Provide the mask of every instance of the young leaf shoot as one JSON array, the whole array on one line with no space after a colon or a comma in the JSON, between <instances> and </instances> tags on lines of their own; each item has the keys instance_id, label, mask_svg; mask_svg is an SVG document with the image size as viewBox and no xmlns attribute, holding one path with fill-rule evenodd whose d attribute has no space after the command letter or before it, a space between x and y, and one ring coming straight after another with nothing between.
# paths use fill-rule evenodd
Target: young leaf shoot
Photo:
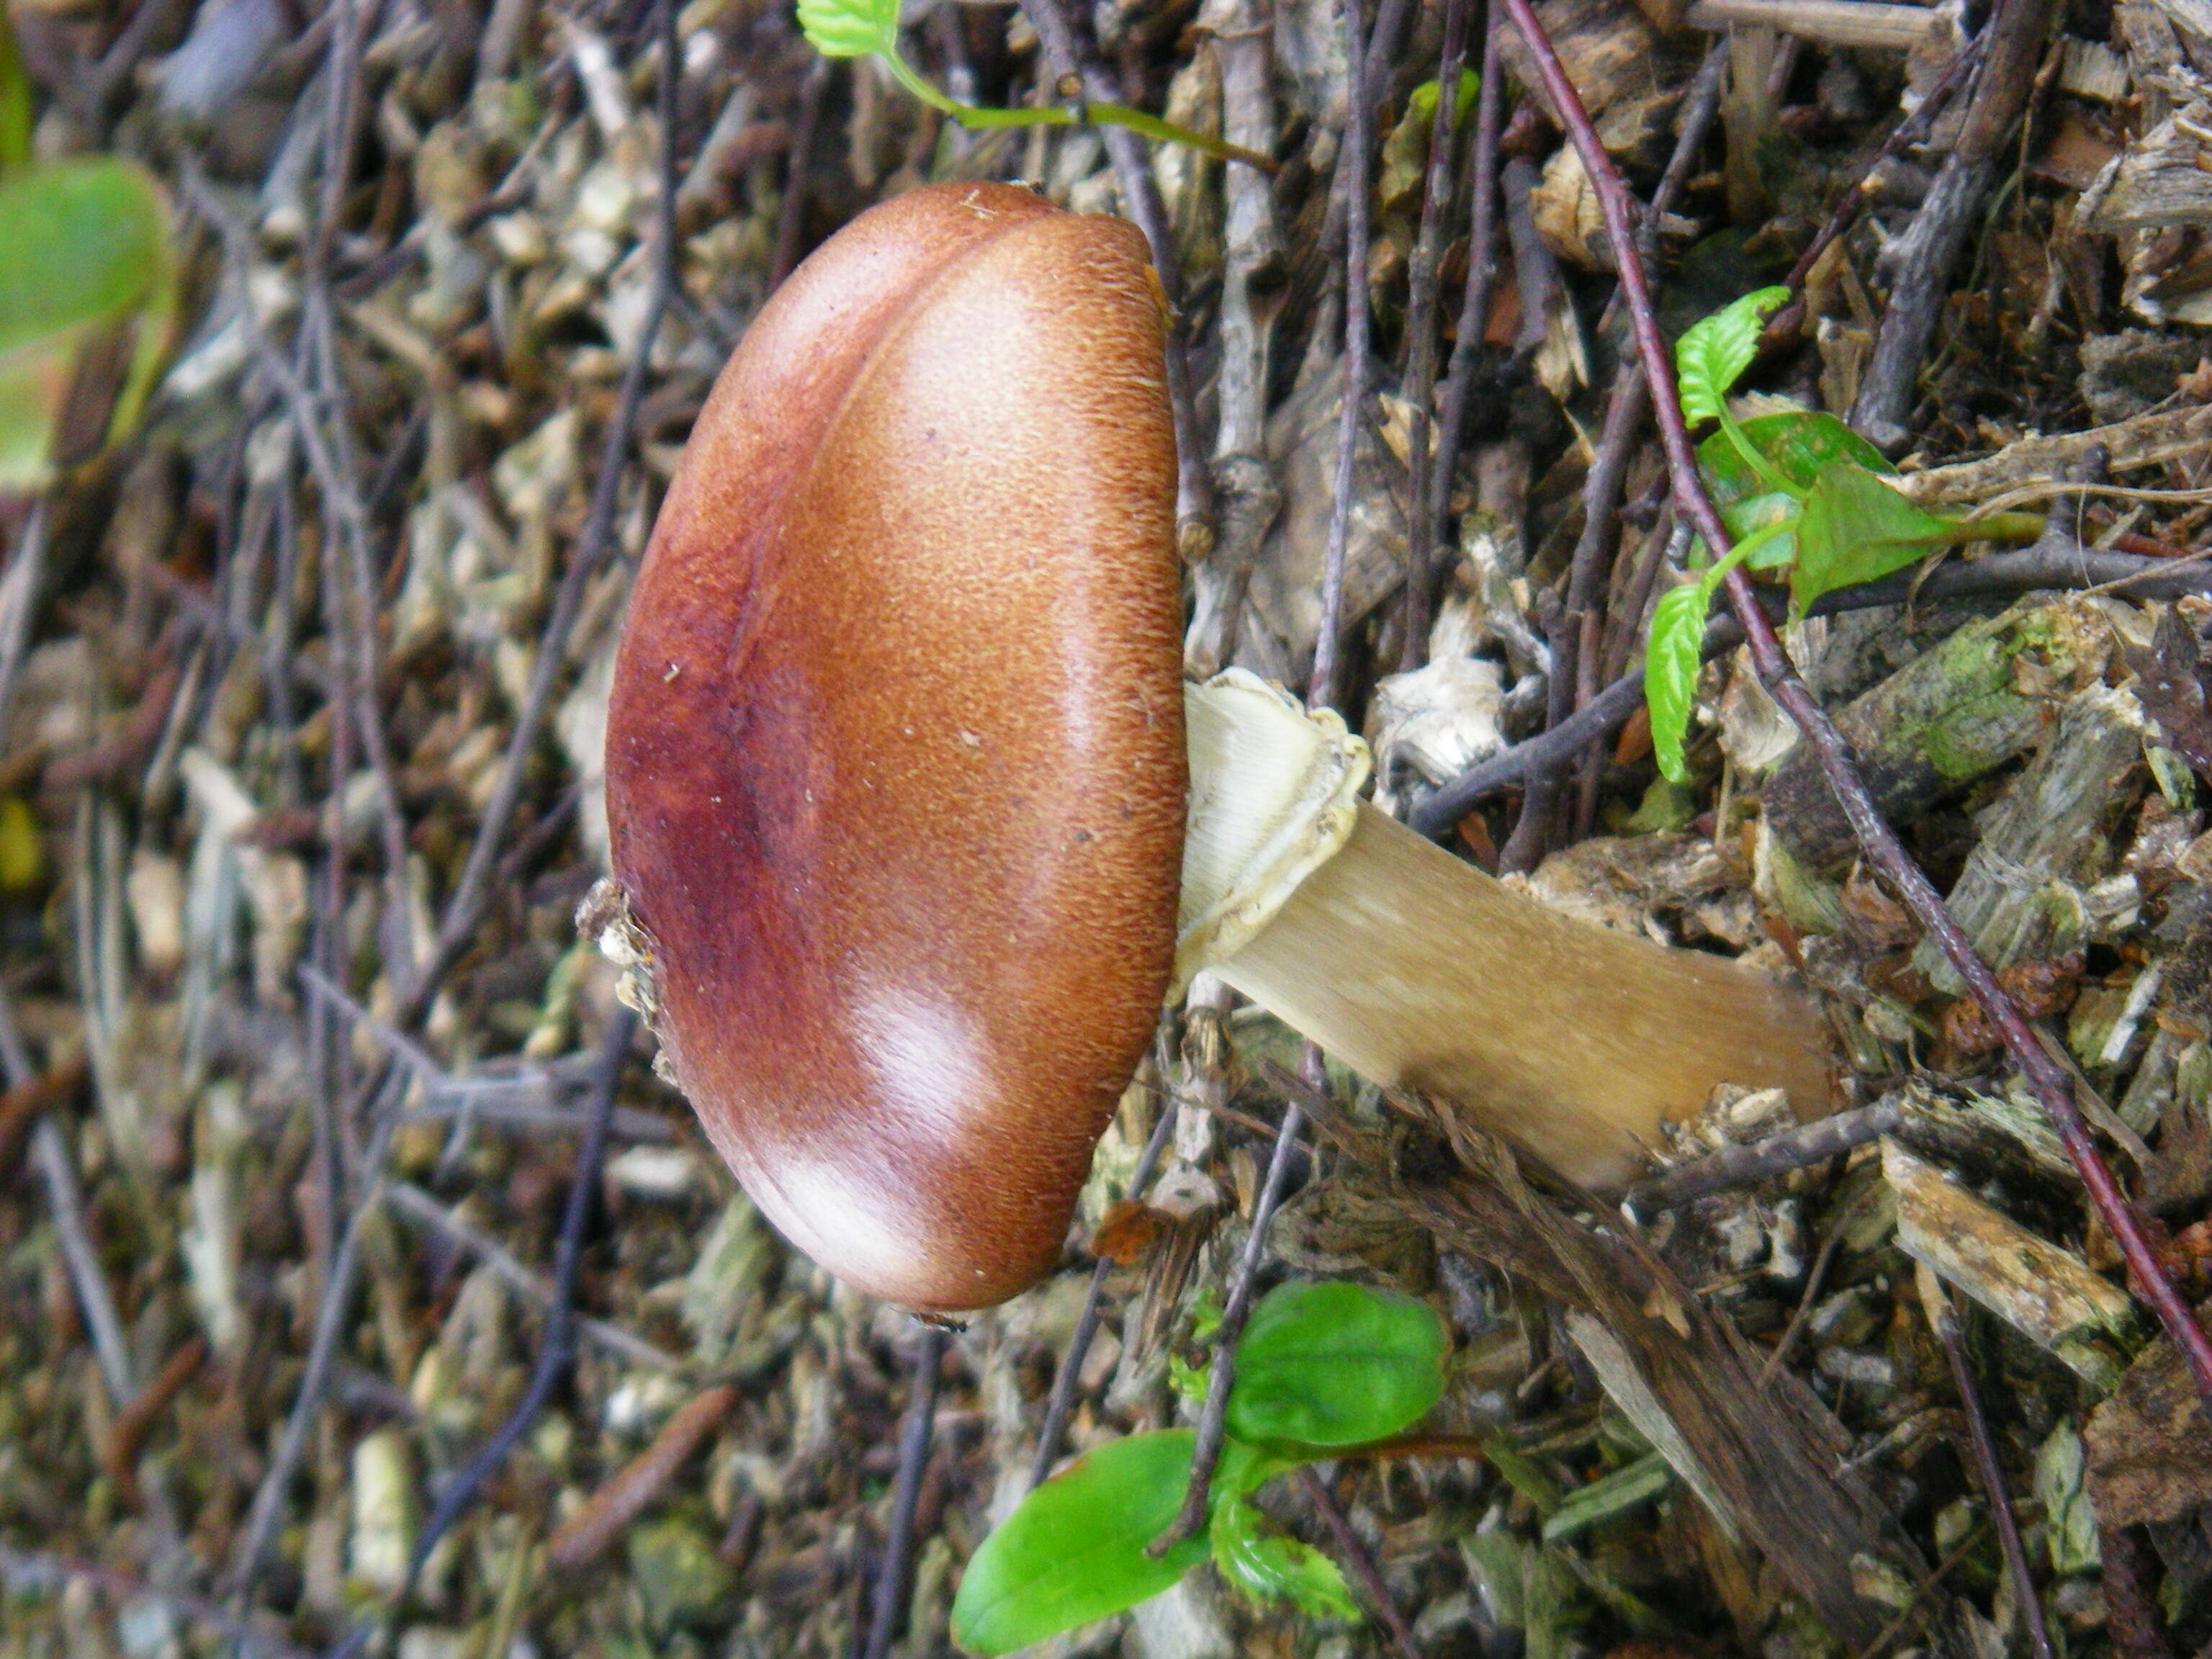
<instances>
[{"instance_id":1,"label":"young leaf shoot","mask_svg":"<svg viewBox=\"0 0 2212 1659\"><path fill-rule=\"evenodd\" d=\"M797 16L806 40L823 57L836 58L878 57L898 83L923 104L970 130L1092 124L1120 126L1156 141L1181 144L1226 161L1239 161L1271 174L1276 170L1272 158L1119 103L1085 101L1079 111L1059 106L1024 109L979 108L962 104L928 82L901 55L898 45L899 0L797 0Z\"/></svg>"},{"instance_id":2,"label":"young leaf shoot","mask_svg":"<svg viewBox=\"0 0 2212 1659\"><path fill-rule=\"evenodd\" d=\"M952 1607L951 1634L964 1650L981 1656L1000 1655L1135 1605L1171 1586L1190 1566L1210 1557L1228 1583L1255 1600L1286 1599L1316 1616L1352 1617L1356 1613L1334 1562L1306 1544L1276 1534L1248 1498L1266 1481L1304 1464L1389 1438L1425 1415L1442 1395L1449 1336L1434 1310L1411 1298L1348 1283L1292 1283L1276 1287L1257 1305L1237 1350L1237 1375L1228 1410L1228 1435L1205 1529L1156 1561L1145 1549L1176 1518L1188 1480L1194 1435L1188 1429L1135 1435L1096 1449L1038 1487L983 1543L969 1563Z\"/></svg>"}]
</instances>

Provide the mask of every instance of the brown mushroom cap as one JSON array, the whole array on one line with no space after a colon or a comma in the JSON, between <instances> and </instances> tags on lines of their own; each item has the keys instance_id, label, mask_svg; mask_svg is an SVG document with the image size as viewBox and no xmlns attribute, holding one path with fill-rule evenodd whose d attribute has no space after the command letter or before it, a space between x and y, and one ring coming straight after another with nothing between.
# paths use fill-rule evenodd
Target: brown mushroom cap
<instances>
[{"instance_id":1,"label":"brown mushroom cap","mask_svg":"<svg viewBox=\"0 0 2212 1659\"><path fill-rule=\"evenodd\" d=\"M920 1310L990 1305L1034 1282L1056 1258L1096 1141L1153 1030L1171 964L1186 777L1173 533L1174 446L1163 362L1161 301L1141 234L1121 221L1066 214L1018 187L958 183L918 190L862 215L803 264L768 303L718 380L667 495L639 578L612 686L605 766L614 869L650 963L659 1034L678 1082L745 1189L796 1246L859 1288Z\"/></svg>"}]
</instances>

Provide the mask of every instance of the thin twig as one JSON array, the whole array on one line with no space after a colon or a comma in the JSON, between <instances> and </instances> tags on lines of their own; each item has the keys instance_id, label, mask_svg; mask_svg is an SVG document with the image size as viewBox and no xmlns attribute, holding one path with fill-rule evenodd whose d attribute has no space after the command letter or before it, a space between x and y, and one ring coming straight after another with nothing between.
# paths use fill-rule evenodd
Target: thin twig
<instances>
[{"instance_id":1,"label":"thin twig","mask_svg":"<svg viewBox=\"0 0 2212 1659\"><path fill-rule=\"evenodd\" d=\"M1796 337L1802 325L1803 286L1827 249L1848 231L1879 186L1882 164L1897 157L1923 137L1979 63L1990 35L1986 25L1952 59L1912 112L1892 131L1859 183L1838 201L1826 222L1801 253L1784 282L1796 298L1770 319L1761 341L1767 345ZM1715 47L1716 53L1725 57L1728 44L1724 40Z\"/></svg>"},{"instance_id":2,"label":"thin twig","mask_svg":"<svg viewBox=\"0 0 2212 1659\"><path fill-rule=\"evenodd\" d=\"M1973 1461L2017 1599L2021 1615L2036 1659L2053 1659L2052 1643L2000 1463L1949 1291L1929 1268L1919 1264L1916 1273L1923 1310L1946 1354L1968 1431Z\"/></svg>"},{"instance_id":3,"label":"thin twig","mask_svg":"<svg viewBox=\"0 0 2212 1659\"><path fill-rule=\"evenodd\" d=\"M914 1367L914 1380L893 1493L889 1528L876 1582L872 1619L862 1659L885 1659L905 1615L915 1538L915 1511L931 1450L939 1372L947 1340L946 1332L940 1326L924 1324L919 1331Z\"/></svg>"},{"instance_id":4,"label":"thin twig","mask_svg":"<svg viewBox=\"0 0 2212 1659\"><path fill-rule=\"evenodd\" d=\"M1336 1544L1339 1557L1365 1594L1370 1607L1385 1626L1403 1659L1422 1659L1422 1652L1411 1626L1362 1539L1316 1471L1309 1465L1297 1470L1296 1477L1302 1492L1322 1518Z\"/></svg>"},{"instance_id":5,"label":"thin twig","mask_svg":"<svg viewBox=\"0 0 2212 1659\"><path fill-rule=\"evenodd\" d=\"M1808 1270L1798 1304L1779 1339L1763 1362L1757 1380L1759 1389L1765 1389L1779 1373L1802 1329L1808 1324L1817 1297L1835 1259L1849 1234L1848 1221L1878 1188L1863 1191L1837 1216L1820 1249Z\"/></svg>"},{"instance_id":6,"label":"thin twig","mask_svg":"<svg viewBox=\"0 0 2212 1659\"><path fill-rule=\"evenodd\" d=\"M1408 407L1408 502L1425 503L1430 495L1431 407L1437 368L1437 312L1440 286L1440 268L1452 187L1452 162L1457 144L1460 85L1471 0L1445 0L1437 98L1418 234L1410 260L1404 395ZM1433 526L1416 504L1409 513L1400 668L1415 670L1425 660L1435 591Z\"/></svg>"},{"instance_id":7,"label":"thin twig","mask_svg":"<svg viewBox=\"0 0 2212 1659\"><path fill-rule=\"evenodd\" d=\"M44 1183L58 1246L76 1294L109 1398L115 1409L122 1409L136 1393L128 1352L111 1290L88 1231L82 1194L66 1143L51 1116L43 1116L33 1130L31 1143L32 1158Z\"/></svg>"},{"instance_id":8,"label":"thin twig","mask_svg":"<svg viewBox=\"0 0 2212 1659\"><path fill-rule=\"evenodd\" d=\"M831 59L817 56L811 60L801 85L799 110L792 129L783 198L781 204L768 285L771 291L781 285L798 262L799 240L803 225L807 171L833 65Z\"/></svg>"},{"instance_id":9,"label":"thin twig","mask_svg":"<svg viewBox=\"0 0 2212 1659\"><path fill-rule=\"evenodd\" d=\"M1486 1L1482 55L1469 172L1471 182L1467 280L1449 365L1427 498L1416 507L1426 514L1425 539L1431 548L1440 544L1470 406L1478 358L1483 343L1497 267L1495 251L1498 205L1498 144L1504 114L1498 22Z\"/></svg>"},{"instance_id":10,"label":"thin twig","mask_svg":"<svg viewBox=\"0 0 2212 1659\"><path fill-rule=\"evenodd\" d=\"M2071 1075L2051 1057L2013 998L2000 986L1934 887L1883 820L1843 738L1794 669L1747 575L1738 568L1727 577L1726 590L1761 684L1801 732L1850 822L1868 866L1904 903L1988 1014L2085 1182L2093 1207L2117 1243L2132 1277L2187 1361L2201 1397L2212 1402L2212 1337L2198 1322L2160 1262L2141 1222L2098 1149L2074 1095ZM1675 389L1671 362L1635 247L1628 194L1528 0L1504 0L1575 143L1597 194L1621 273L1638 350L1651 383L1677 509L1719 557L1733 544L1704 484ZM2010 0L2026 10L2033 0Z\"/></svg>"},{"instance_id":11,"label":"thin twig","mask_svg":"<svg viewBox=\"0 0 2212 1659\"><path fill-rule=\"evenodd\" d=\"M1893 1101L1886 1101L1800 1125L1754 1143L1728 1146L1632 1188L1623 1200L1640 1212L1662 1211L1716 1192L1752 1184L1826 1160L1893 1131L1903 1120L1902 1109Z\"/></svg>"},{"instance_id":12,"label":"thin twig","mask_svg":"<svg viewBox=\"0 0 2212 1659\"><path fill-rule=\"evenodd\" d=\"M320 1413L336 1355L348 1324L361 1258L363 1231L381 1205L382 1188L373 1183L352 1211L331 1256L307 1359L295 1400L251 1506L233 1564L230 1593L241 1605L249 1595L283 1517L289 1489L306 1453L308 1437ZM361 1164L367 1170L380 1166L391 1129L388 1116L372 1138Z\"/></svg>"},{"instance_id":13,"label":"thin twig","mask_svg":"<svg viewBox=\"0 0 2212 1659\"><path fill-rule=\"evenodd\" d=\"M154 1424L191 1379L210 1352L205 1337L195 1337L179 1347L149 1383L118 1413L101 1451L101 1462L126 1503L135 1506L140 1500L135 1467L140 1448Z\"/></svg>"},{"instance_id":14,"label":"thin twig","mask_svg":"<svg viewBox=\"0 0 2212 1659\"><path fill-rule=\"evenodd\" d=\"M432 1195L410 1182L395 1181L386 1183L386 1195L396 1216L427 1228L464 1253L480 1259L501 1281L540 1310L550 1310L559 1304L561 1291L557 1282L549 1284L493 1238L461 1223ZM588 1316L574 1320L578 1334L629 1364L666 1373L682 1370L683 1358L615 1325ZM583 1125L586 1138L600 1131L597 1097Z\"/></svg>"},{"instance_id":15,"label":"thin twig","mask_svg":"<svg viewBox=\"0 0 2212 1659\"><path fill-rule=\"evenodd\" d=\"M1912 1598L1852 1659L1876 1659L1915 1621L1926 1616L1929 1597L1936 1587L1983 1540L1982 1528L1972 1527L1918 1585Z\"/></svg>"},{"instance_id":16,"label":"thin twig","mask_svg":"<svg viewBox=\"0 0 2212 1659\"><path fill-rule=\"evenodd\" d=\"M1850 423L1886 452L1903 446L1923 361L1934 331L1953 268L1980 219L1980 207L2033 90L2037 65L2060 9L2058 0L2005 0L1983 30L1990 43L1957 141L1908 228L1885 250L1884 262L1894 275L1889 300L1853 404Z\"/></svg>"},{"instance_id":17,"label":"thin twig","mask_svg":"<svg viewBox=\"0 0 2212 1659\"><path fill-rule=\"evenodd\" d=\"M1369 380L1368 217L1370 107L1364 97L1352 96L1349 108L1342 167L1348 183L1343 259L1345 344L1334 485L1328 528L1320 621L1307 700L1315 708L1333 707L1343 691L1339 668L1344 582L1358 437ZM1343 0L1348 86L1355 90L1364 85L1364 33L1359 0Z\"/></svg>"},{"instance_id":18,"label":"thin twig","mask_svg":"<svg viewBox=\"0 0 2212 1659\"><path fill-rule=\"evenodd\" d=\"M1806 612L1819 617L1921 601L2117 586L2138 598L2171 598L2203 591L2208 579L2199 573L2175 571L2169 560L2090 550L2069 537L2048 536L2027 550L1942 565L1924 579L1910 571L1822 596ZM1445 835L1476 803L1560 764L1624 722L1643 702L1641 667L1632 667L1564 723L1480 762L1421 799L1408 821L1431 837ZM1743 643L1744 631L1735 617L1723 615L1708 625L1701 655L1708 660ZM1780 614L1780 595L1760 593L1757 602Z\"/></svg>"},{"instance_id":19,"label":"thin twig","mask_svg":"<svg viewBox=\"0 0 2212 1659\"><path fill-rule=\"evenodd\" d=\"M1234 1352L1252 1310L1259 1264L1264 1255L1267 1232L1279 1199L1304 1116L1296 1098L1286 1103L1264 1182L1255 1202L1248 1236L1233 1278L1214 1346L1207 1392L1197 1425L1190 1479L1182 1509L1172 1526L1146 1547L1146 1553L1156 1559L1200 1532L1206 1522L1212 1480L1225 1443L1227 1401L1234 1382Z\"/></svg>"},{"instance_id":20,"label":"thin twig","mask_svg":"<svg viewBox=\"0 0 2212 1659\"><path fill-rule=\"evenodd\" d=\"M531 1426L573 1359L574 1349L574 1289L581 1262L584 1228L599 1180L615 1093L636 1030L637 1017L625 1007L611 1018L599 1050L592 1125L580 1148L556 1249L553 1297L542 1346L524 1395L507 1419L470 1462L444 1486L411 1553L402 1581L386 1616L357 1621L330 1654L330 1659L352 1659L364 1650L384 1622L401 1617L428 1558Z\"/></svg>"},{"instance_id":21,"label":"thin twig","mask_svg":"<svg viewBox=\"0 0 2212 1659\"><path fill-rule=\"evenodd\" d=\"M1083 1362L1098 1325L1105 1282L1116 1263L1103 1257L1095 1266L1081 1312L1060 1360L1032 1466L1030 1484L1034 1488L1047 1478L1055 1460L1079 1385ZM1126 1195L1132 1202L1143 1195L1173 1131L1176 1113L1171 1101L1160 1103L1158 1118L1131 1175Z\"/></svg>"}]
</instances>

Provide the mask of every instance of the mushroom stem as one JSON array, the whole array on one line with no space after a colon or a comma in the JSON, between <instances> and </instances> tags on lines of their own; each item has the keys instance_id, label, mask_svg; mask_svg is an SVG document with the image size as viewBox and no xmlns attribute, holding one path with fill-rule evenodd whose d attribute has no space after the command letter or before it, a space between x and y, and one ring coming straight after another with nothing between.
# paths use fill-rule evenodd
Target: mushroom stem
<instances>
[{"instance_id":1,"label":"mushroom stem","mask_svg":"<svg viewBox=\"0 0 2212 1659\"><path fill-rule=\"evenodd\" d=\"M1666 1121L1697 1112L1718 1082L1786 1089L1801 1116L1826 1109L1827 1034L1816 1009L1779 981L1721 957L1661 945L1565 916L1449 854L1375 808L1352 800L1366 772L1365 747L1330 715L1307 715L1283 695L1235 672L1189 694L1193 810L1186 855L1179 975L1206 969L1374 1082L1449 1096L1584 1185L1615 1188L1632 1179ZM1225 844L1297 850L1297 857L1212 860L1208 853ZM1285 757L1273 789L1255 784L1276 753ZM1241 925L1203 930L1194 921L1233 913ZM1341 836L1333 857L1312 844Z\"/></svg>"}]
</instances>

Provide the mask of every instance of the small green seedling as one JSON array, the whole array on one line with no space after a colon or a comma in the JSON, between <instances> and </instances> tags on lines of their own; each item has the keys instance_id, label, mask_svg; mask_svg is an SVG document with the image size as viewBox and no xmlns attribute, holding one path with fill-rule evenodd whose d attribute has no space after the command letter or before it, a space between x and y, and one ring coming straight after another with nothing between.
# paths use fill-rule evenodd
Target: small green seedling
<instances>
[{"instance_id":1,"label":"small green seedling","mask_svg":"<svg viewBox=\"0 0 2212 1659\"><path fill-rule=\"evenodd\" d=\"M169 343L178 297L166 204L152 176L138 165L118 157L88 157L41 163L30 160L31 90L3 14L0 12L0 495L40 489L70 457L56 453L81 377L89 367L121 357L121 382L92 447L115 441L133 426Z\"/></svg>"},{"instance_id":2,"label":"small green seedling","mask_svg":"<svg viewBox=\"0 0 2212 1659\"><path fill-rule=\"evenodd\" d=\"M1343 1455L1401 1431L1431 1410L1443 1393L1448 1335L1435 1312L1412 1298L1346 1283L1292 1283L1278 1287L1258 1304L1237 1351L1237 1375L1227 1407L1227 1443L1213 1483L1209 1520L1201 1533L1154 1559L1146 1547L1175 1522L1189 1480L1195 1435L1187 1429L1136 1434L1097 1448L1040 1486L985 1540L969 1565L951 1610L951 1634L964 1650L982 1656L1005 1654L1125 1609L1171 1588L1190 1568L1208 1559L1233 1586L1256 1601L1287 1600L1314 1615L1352 1618L1357 1613L1334 1561L1310 1547L1274 1531L1249 1498L1264 1482L1307 1462ZM1183 1386L1202 1395L1206 1372L1187 1372Z\"/></svg>"},{"instance_id":3,"label":"small green seedling","mask_svg":"<svg viewBox=\"0 0 2212 1659\"><path fill-rule=\"evenodd\" d=\"M2002 514L1965 520L1925 512L1883 480L1895 471L1872 446L1830 413L1793 410L1737 421L1728 407L1728 393L1755 359L1764 319L1790 296L1778 285L1746 295L1687 329L1675 345L1676 371L1682 411L1691 425L1717 421L1719 429L1698 447L1699 469L1734 543L1726 555L1715 562L1701 539L1692 544L1693 580L1662 594L1652 617L1644 676L1656 757L1662 774L1673 783L1686 781L1684 745L1700 661L1704 628L1712 599L1730 569L1787 572L1793 617L1826 593L1889 574L1941 548L1978 540L2034 539L2044 526L2035 515Z\"/></svg>"},{"instance_id":4,"label":"small green seedling","mask_svg":"<svg viewBox=\"0 0 2212 1659\"><path fill-rule=\"evenodd\" d=\"M901 56L898 42L900 0L797 0L797 15L805 37L818 53L832 58L878 57L894 78L919 100L969 130L1092 124L1120 126L1159 142L1182 144L1224 160L1240 161L1272 174L1276 167L1271 158L1121 104L1089 101L1074 109L1059 106L1026 109L979 108L963 105L928 82Z\"/></svg>"}]
</instances>

